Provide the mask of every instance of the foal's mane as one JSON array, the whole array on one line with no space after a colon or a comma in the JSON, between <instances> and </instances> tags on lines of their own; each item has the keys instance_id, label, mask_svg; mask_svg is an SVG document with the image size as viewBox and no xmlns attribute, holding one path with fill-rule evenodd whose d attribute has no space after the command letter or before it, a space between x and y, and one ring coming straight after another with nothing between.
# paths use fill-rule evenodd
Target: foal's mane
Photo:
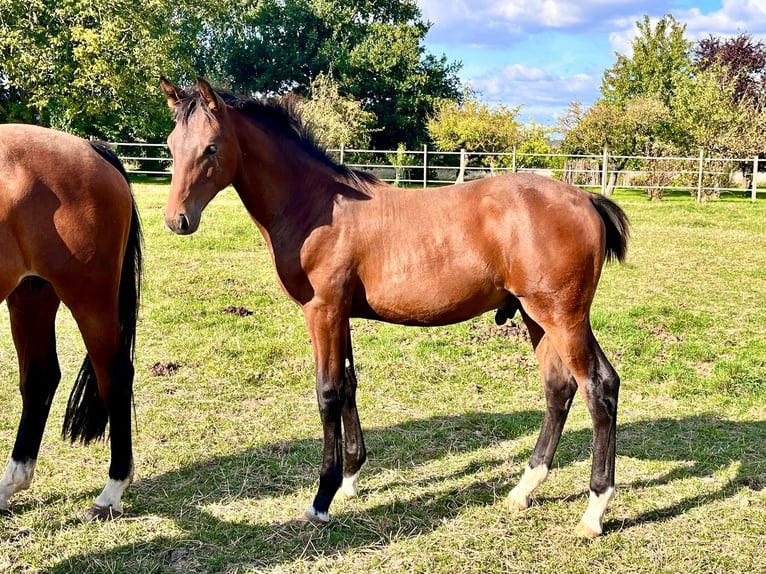
<instances>
[{"instance_id":1,"label":"foal's mane","mask_svg":"<svg viewBox=\"0 0 766 574\"><path fill-rule=\"evenodd\" d=\"M372 173L352 169L336 162L329 156L325 148L318 143L312 132L311 127L302 121L298 105L298 97L291 94L281 97L249 98L216 88L216 92L226 104L237 110L252 121L268 125L296 143L301 149L318 162L330 168L337 174L350 179L362 188L367 184L380 183L379 178ZM186 96L181 99L175 109L175 120L186 123L197 108L212 118L212 114L195 85L184 89Z\"/></svg>"}]
</instances>

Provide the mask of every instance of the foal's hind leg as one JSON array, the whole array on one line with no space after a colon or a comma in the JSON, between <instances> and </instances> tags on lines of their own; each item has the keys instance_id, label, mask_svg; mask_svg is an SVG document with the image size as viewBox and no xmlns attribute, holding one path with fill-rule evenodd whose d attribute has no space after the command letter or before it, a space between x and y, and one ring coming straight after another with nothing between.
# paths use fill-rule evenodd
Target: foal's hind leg
<instances>
[{"instance_id":1,"label":"foal's hind leg","mask_svg":"<svg viewBox=\"0 0 766 574\"><path fill-rule=\"evenodd\" d=\"M350 329L347 340L345 372L343 384L344 388L344 402L342 410L342 417L345 439L345 453L343 479L341 489L342 493L349 497L357 496L358 490L358 478L360 470L366 460L366 452L361 425L358 414L356 399L357 381L355 373L350 333Z\"/></svg>"},{"instance_id":2,"label":"foal's hind leg","mask_svg":"<svg viewBox=\"0 0 766 574\"><path fill-rule=\"evenodd\" d=\"M86 521L113 519L123 514L121 497L133 480L133 466L131 424L131 406L134 369L129 353L122 343L116 303L93 291L90 297L80 296L76 301L68 305L78 325L90 359L97 384L98 398L106 408L108 415L111 459L107 484L85 516ZM64 303L68 303L68 299L62 296ZM89 437L83 437L86 443Z\"/></svg>"},{"instance_id":3,"label":"foal's hind leg","mask_svg":"<svg viewBox=\"0 0 766 574\"><path fill-rule=\"evenodd\" d=\"M528 465L520 482L509 494L508 503L512 508L523 510L529 506L530 496L546 479L564 427L577 387L577 383L561 360L558 354L548 338L537 324L524 313L524 319L529 331L541 371L546 401L546 410L541 431Z\"/></svg>"},{"instance_id":4,"label":"foal's hind leg","mask_svg":"<svg viewBox=\"0 0 766 574\"><path fill-rule=\"evenodd\" d=\"M60 301L49 284L35 278L23 281L8 298L8 303L13 337L18 356L22 405L22 413L13 450L5 472L0 481L0 510L9 510L8 499L12 494L29 486L33 476L40 445L54 395L61 378L55 343L55 318Z\"/></svg>"},{"instance_id":5,"label":"foal's hind leg","mask_svg":"<svg viewBox=\"0 0 766 574\"><path fill-rule=\"evenodd\" d=\"M579 392L583 397L590 412L593 425L593 447L589 505L577 528L576 533L582 536L593 537L602 534L602 519L607 507L615 492L616 420L620 379L601 349L594 337L589 324L585 322L554 330L548 328L545 333L576 380Z\"/></svg>"}]
</instances>

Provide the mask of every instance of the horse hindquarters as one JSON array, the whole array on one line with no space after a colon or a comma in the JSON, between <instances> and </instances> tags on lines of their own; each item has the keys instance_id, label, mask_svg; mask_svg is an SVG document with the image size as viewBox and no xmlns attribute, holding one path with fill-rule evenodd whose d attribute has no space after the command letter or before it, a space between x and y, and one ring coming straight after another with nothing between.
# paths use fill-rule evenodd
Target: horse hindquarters
<instances>
[{"instance_id":1,"label":"horse hindquarters","mask_svg":"<svg viewBox=\"0 0 766 574\"><path fill-rule=\"evenodd\" d=\"M0 510L9 510L8 499L12 494L29 486L33 476L40 445L54 395L60 381L61 374L55 344L55 318L60 302L50 285L37 278L31 278L21 282L8 298L8 304L13 338L18 357L22 403L22 413L13 450L5 472L0 481Z\"/></svg>"}]
</instances>

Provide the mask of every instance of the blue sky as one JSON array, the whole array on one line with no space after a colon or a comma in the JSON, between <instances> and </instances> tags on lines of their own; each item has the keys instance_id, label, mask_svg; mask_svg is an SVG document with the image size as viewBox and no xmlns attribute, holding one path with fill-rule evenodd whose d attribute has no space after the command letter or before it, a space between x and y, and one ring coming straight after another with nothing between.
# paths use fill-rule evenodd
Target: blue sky
<instances>
[{"instance_id":1,"label":"blue sky","mask_svg":"<svg viewBox=\"0 0 766 574\"><path fill-rule=\"evenodd\" d=\"M693 41L712 35L726 37L746 33L758 40L766 40L766 0L643 0L444 0L417 0L423 17L433 25L426 38L426 50L438 56L445 54L450 61L461 61L463 66L459 74L463 83L477 90L482 101L512 107L523 105L519 118L525 123L531 118L540 123L554 125L557 117L565 111L570 101L578 100L588 107L599 95L602 75L616 60L615 53L630 54L630 46L637 32L635 24L647 14L655 20L669 13L686 26L686 37Z\"/></svg>"}]
</instances>

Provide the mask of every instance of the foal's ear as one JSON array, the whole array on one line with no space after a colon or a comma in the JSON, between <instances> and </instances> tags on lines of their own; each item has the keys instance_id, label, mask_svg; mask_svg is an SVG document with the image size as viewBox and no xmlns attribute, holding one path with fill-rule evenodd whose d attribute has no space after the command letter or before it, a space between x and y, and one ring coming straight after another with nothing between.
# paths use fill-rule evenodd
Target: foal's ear
<instances>
[{"instance_id":1,"label":"foal's ear","mask_svg":"<svg viewBox=\"0 0 766 574\"><path fill-rule=\"evenodd\" d=\"M174 85L163 76L160 79L160 84L165 94L170 108L173 109L183 98L187 97L186 91Z\"/></svg>"},{"instance_id":2,"label":"foal's ear","mask_svg":"<svg viewBox=\"0 0 766 574\"><path fill-rule=\"evenodd\" d=\"M208 107L212 112L223 108L225 104L222 99L211 86L208 82L198 76L197 81L197 85L198 91L202 99L207 103Z\"/></svg>"}]
</instances>

